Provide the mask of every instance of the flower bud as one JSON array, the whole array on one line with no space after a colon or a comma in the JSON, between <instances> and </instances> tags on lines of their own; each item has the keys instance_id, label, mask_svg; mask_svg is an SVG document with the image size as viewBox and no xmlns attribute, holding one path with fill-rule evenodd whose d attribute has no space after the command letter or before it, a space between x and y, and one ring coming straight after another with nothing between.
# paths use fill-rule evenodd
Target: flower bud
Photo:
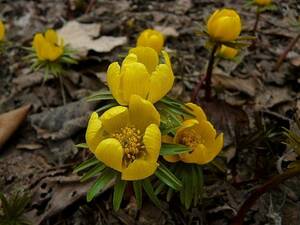
<instances>
[{"instance_id":1,"label":"flower bud","mask_svg":"<svg viewBox=\"0 0 300 225\"><path fill-rule=\"evenodd\" d=\"M157 52L159 53L163 47L164 43L164 38L162 34L158 31L151 29L146 29L140 34L137 40L137 47L148 47L152 48Z\"/></svg>"},{"instance_id":2,"label":"flower bud","mask_svg":"<svg viewBox=\"0 0 300 225\"><path fill-rule=\"evenodd\" d=\"M255 3L258 5L262 6L266 6L270 4L271 4L272 0L255 0Z\"/></svg>"},{"instance_id":3,"label":"flower bud","mask_svg":"<svg viewBox=\"0 0 300 225\"><path fill-rule=\"evenodd\" d=\"M225 58L229 59L233 59L238 53L238 50L234 48L229 47L225 45L222 45L218 53L219 56Z\"/></svg>"},{"instance_id":4,"label":"flower bud","mask_svg":"<svg viewBox=\"0 0 300 225\"><path fill-rule=\"evenodd\" d=\"M236 40L240 34L241 30L241 22L240 18L238 14L235 10L227 9L222 9L220 10L216 10L210 17L207 23L207 27L208 33L212 39L222 42L227 42Z\"/></svg>"}]
</instances>

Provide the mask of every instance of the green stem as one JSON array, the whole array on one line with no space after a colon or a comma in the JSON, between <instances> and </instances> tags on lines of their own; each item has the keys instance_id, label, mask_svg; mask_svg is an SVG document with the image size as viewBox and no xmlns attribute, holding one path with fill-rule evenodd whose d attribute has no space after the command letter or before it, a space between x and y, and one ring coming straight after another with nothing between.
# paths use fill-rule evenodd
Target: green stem
<instances>
[{"instance_id":1,"label":"green stem","mask_svg":"<svg viewBox=\"0 0 300 225\"><path fill-rule=\"evenodd\" d=\"M242 225L245 217L250 208L251 208L260 197L262 195L266 192L275 187L284 181L295 176L300 175L300 166L298 166L293 168L289 169L283 173L275 176L273 177L260 187L253 191L249 198L245 201L239 210L237 214L233 219L231 225Z\"/></svg>"}]
</instances>

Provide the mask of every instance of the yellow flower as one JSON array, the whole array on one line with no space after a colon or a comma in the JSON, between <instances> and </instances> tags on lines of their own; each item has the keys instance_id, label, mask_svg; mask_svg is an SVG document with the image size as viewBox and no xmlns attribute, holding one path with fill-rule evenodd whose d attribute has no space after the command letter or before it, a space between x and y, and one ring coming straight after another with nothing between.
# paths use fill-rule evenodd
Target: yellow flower
<instances>
[{"instance_id":1,"label":"yellow flower","mask_svg":"<svg viewBox=\"0 0 300 225\"><path fill-rule=\"evenodd\" d=\"M161 134L159 129L160 119L160 115L152 104L148 101L141 98L140 96L132 95L129 103L129 107L119 106L114 107L108 110L99 118L97 113L95 111L91 116L86 133L86 141L90 149L94 154L98 160L102 162L107 166L121 172L121 178L124 180L139 180L148 177L154 173L158 165L157 160L158 160L161 144Z\"/></svg>"},{"instance_id":2,"label":"yellow flower","mask_svg":"<svg viewBox=\"0 0 300 225\"><path fill-rule=\"evenodd\" d=\"M225 42L232 41L236 40L239 35L240 35L241 29L241 21L239 15L235 10L227 9L222 9L220 10L218 9L211 15L207 23L207 27L208 33L212 39L214 39L217 41Z\"/></svg>"},{"instance_id":3,"label":"yellow flower","mask_svg":"<svg viewBox=\"0 0 300 225\"><path fill-rule=\"evenodd\" d=\"M188 119L184 120L181 126L177 130L175 137L171 138L169 135L164 141L168 142L186 145L191 148L191 152L184 153L176 155L172 155L164 156L164 159L170 162L182 161L186 163L206 164L213 160L217 156L221 150L223 146L223 132L217 136L216 131L211 123L207 119L205 114L202 109L198 106L192 103L185 104L189 107L196 118L194 119Z\"/></svg>"},{"instance_id":4,"label":"yellow flower","mask_svg":"<svg viewBox=\"0 0 300 225\"><path fill-rule=\"evenodd\" d=\"M127 57L123 60L121 68L117 62L111 63L107 71L107 78L108 86L113 96L120 105L127 105L132 94L138 95L145 99L146 99L153 103L159 101L172 87L174 81L174 77L171 66L170 60L168 55L165 51L161 51L164 58L164 63L159 64L159 56L155 50L149 47L137 47L132 49L131 49Z\"/></svg>"},{"instance_id":5,"label":"yellow flower","mask_svg":"<svg viewBox=\"0 0 300 225\"><path fill-rule=\"evenodd\" d=\"M232 59L237 55L238 51L237 49L233 48L223 45L222 45L218 53L218 55L224 58Z\"/></svg>"},{"instance_id":6,"label":"yellow flower","mask_svg":"<svg viewBox=\"0 0 300 225\"><path fill-rule=\"evenodd\" d=\"M266 6L270 4L271 4L272 0L255 0L255 3L258 5L262 6Z\"/></svg>"},{"instance_id":7,"label":"yellow flower","mask_svg":"<svg viewBox=\"0 0 300 225\"><path fill-rule=\"evenodd\" d=\"M0 19L0 41L3 41L5 36L5 27L2 21Z\"/></svg>"},{"instance_id":8,"label":"yellow flower","mask_svg":"<svg viewBox=\"0 0 300 225\"><path fill-rule=\"evenodd\" d=\"M42 61L46 60L53 61L57 60L63 53L64 49L64 46L63 39L58 37L57 33L54 30L50 29L46 31L45 36L44 36L40 33L35 34L33 42L33 48L35 49L38 59Z\"/></svg>"},{"instance_id":9,"label":"yellow flower","mask_svg":"<svg viewBox=\"0 0 300 225\"><path fill-rule=\"evenodd\" d=\"M150 47L154 49L159 53L163 47L164 43L164 36L158 31L151 29L146 29L140 34L137 40L137 46Z\"/></svg>"}]
</instances>

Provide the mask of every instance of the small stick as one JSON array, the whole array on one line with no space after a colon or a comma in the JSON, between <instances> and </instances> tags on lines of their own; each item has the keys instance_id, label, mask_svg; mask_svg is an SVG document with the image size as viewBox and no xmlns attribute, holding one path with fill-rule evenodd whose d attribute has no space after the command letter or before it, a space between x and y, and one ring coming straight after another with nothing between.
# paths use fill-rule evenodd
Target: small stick
<instances>
[{"instance_id":1,"label":"small stick","mask_svg":"<svg viewBox=\"0 0 300 225\"><path fill-rule=\"evenodd\" d=\"M289 52L293 48L300 38L300 32L289 44L282 54L279 57L273 69L273 71L278 71L283 62L286 58Z\"/></svg>"},{"instance_id":2,"label":"small stick","mask_svg":"<svg viewBox=\"0 0 300 225\"><path fill-rule=\"evenodd\" d=\"M273 177L260 187L253 191L249 198L245 201L239 210L237 214L233 219L231 224L229 225L242 225L244 221L244 219L246 215L249 210L262 195L271 189L275 187L284 181L295 176L296 176L300 175L300 166L298 166L293 168L289 169L283 173L275 176Z\"/></svg>"},{"instance_id":3,"label":"small stick","mask_svg":"<svg viewBox=\"0 0 300 225\"><path fill-rule=\"evenodd\" d=\"M63 79L61 75L59 75L59 80L61 92L61 94L63 101L63 105L66 105L66 98L64 86L63 81Z\"/></svg>"}]
</instances>

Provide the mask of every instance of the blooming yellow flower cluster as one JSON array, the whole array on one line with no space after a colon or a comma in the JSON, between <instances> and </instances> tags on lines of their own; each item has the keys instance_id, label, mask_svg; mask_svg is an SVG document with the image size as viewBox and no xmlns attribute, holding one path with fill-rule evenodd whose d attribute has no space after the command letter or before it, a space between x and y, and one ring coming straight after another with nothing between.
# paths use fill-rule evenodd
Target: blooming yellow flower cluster
<instances>
[{"instance_id":1,"label":"blooming yellow flower cluster","mask_svg":"<svg viewBox=\"0 0 300 225\"><path fill-rule=\"evenodd\" d=\"M51 29L50 29L46 31L44 35L40 33L35 34L33 42L33 47L36 53L38 60L42 61L46 60L53 61L57 60L63 53L64 51L64 46L63 39L59 37L55 31Z\"/></svg>"},{"instance_id":2,"label":"blooming yellow flower cluster","mask_svg":"<svg viewBox=\"0 0 300 225\"><path fill-rule=\"evenodd\" d=\"M121 173L121 179L131 181L144 179L152 175L156 170L159 165L158 161L162 142L160 127L161 117L159 112L154 104L158 102L169 92L173 85L174 79L171 63L168 53L163 50L164 38L160 32L148 29L140 34L137 41L137 46L131 49L120 65L118 62L111 63L107 71L107 84L112 95L119 105L111 108L106 111L100 116L95 112L91 115L86 132L86 141L89 148L96 158L107 166ZM181 126L177 128L176 136L169 135L162 141L180 144L189 147L190 151L177 155L167 156L163 157L170 162L175 162L180 160L186 163L204 164L209 162L215 158L222 148L223 144L223 134L216 136L216 131L206 117L202 109L198 106L189 102L186 106L194 116L194 119L188 118L183 118ZM218 33L215 37L219 37Z\"/></svg>"}]
</instances>

